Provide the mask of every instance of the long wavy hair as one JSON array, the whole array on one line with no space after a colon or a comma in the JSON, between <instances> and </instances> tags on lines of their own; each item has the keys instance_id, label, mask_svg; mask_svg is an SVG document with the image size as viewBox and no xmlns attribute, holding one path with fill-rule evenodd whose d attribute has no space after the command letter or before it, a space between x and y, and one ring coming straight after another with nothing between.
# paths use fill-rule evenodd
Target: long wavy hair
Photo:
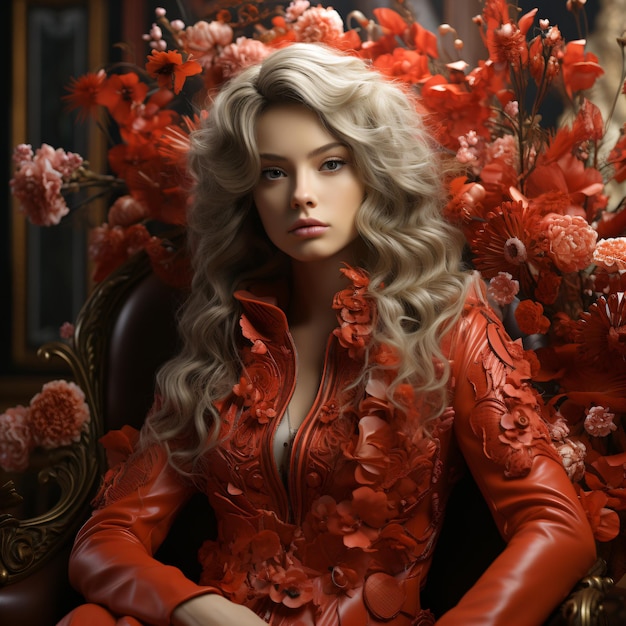
<instances>
[{"instance_id":1,"label":"long wavy hair","mask_svg":"<svg viewBox=\"0 0 626 626\"><path fill-rule=\"evenodd\" d=\"M367 191L355 225L369 252L366 269L371 277L370 295L377 307L377 323L372 342L393 347L401 359L395 382L410 382L434 405L433 418L446 408L449 366L441 351L441 338L460 314L469 277L462 269L462 235L440 216L444 198L442 161L410 93L370 68L364 60L314 44L293 44L272 53L260 64L247 69L229 81L214 99L204 125L192 134L188 165L194 181L188 231L194 269L191 293L182 311L179 325L183 349L159 371L156 383L163 403L147 420L143 438L166 445L172 465L183 472L193 471L195 461L216 442L221 420L216 406L232 389L240 374L237 326L240 312L232 291L247 282L289 273L289 260L268 241L253 204L252 193L261 172L255 137L257 119L269 106L281 103L298 103L315 112L327 131L348 147ZM366 361L358 384L364 382L374 365Z\"/></svg>"}]
</instances>

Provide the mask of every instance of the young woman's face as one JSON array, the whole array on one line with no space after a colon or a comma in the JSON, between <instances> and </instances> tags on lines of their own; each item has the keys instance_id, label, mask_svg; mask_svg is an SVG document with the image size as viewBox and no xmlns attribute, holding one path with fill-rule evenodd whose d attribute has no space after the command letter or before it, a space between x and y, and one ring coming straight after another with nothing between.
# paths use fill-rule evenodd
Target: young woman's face
<instances>
[{"instance_id":1,"label":"young woman's face","mask_svg":"<svg viewBox=\"0 0 626 626\"><path fill-rule=\"evenodd\" d=\"M256 128L257 143L261 161L260 177L253 193L255 204L267 235L278 248L295 260L306 262L344 255L346 261L350 261L348 247L359 238L354 222L364 197L364 186L353 165L350 150L327 131L314 113L299 105L276 105L260 115Z\"/></svg>"}]
</instances>

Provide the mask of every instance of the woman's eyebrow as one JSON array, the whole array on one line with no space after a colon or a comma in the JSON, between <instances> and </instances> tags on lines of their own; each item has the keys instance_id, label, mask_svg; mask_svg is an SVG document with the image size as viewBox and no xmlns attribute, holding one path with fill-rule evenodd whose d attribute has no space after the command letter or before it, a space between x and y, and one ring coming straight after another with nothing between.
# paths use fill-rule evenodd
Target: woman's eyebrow
<instances>
[{"instance_id":1,"label":"woman's eyebrow","mask_svg":"<svg viewBox=\"0 0 626 626\"><path fill-rule=\"evenodd\" d=\"M307 157L313 157L323 153L327 151L338 147L345 148L345 144L338 142L331 142L315 149L308 154ZM262 159L270 160L275 161L286 161L289 160L285 157L277 154L269 153L262 153L258 156Z\"/></svg>"}]
</instances>

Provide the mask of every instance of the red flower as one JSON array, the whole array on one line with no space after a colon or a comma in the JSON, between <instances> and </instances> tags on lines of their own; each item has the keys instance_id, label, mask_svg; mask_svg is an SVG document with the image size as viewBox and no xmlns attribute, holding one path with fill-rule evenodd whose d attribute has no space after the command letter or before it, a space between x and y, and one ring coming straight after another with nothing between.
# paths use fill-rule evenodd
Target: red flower
<instances>
[{"instance_id":1,"label":"red flower","mask_svg":"<svg viewBox=\"0 0 626 626\"><path fill-rule=\"evenodd\" d=\"M97 97L98 104L105 106L115 121L122 125L127 122L134 108L141 104L144 100L148 91L148 85L140 81L139 76L134 72L130 72L123 74L114 74L108 77L103 83Z\"/></svg>"},{"instance_id":2,"label":"red flower","mask_svg":"<svg viewBox=\"0 0 626 626\"><path fill-rule=\"evenodd\" d=\"M622 370L626 357L626 299L617 294L610 294L607 298L601 297L589 307L588 311L582 313L578 324L580 351L584 359L591 363L607 365L607 359L610 368L614 362Z\"/></svg>"},{"instance_id":3,"label":"red flower","mask_svg":"<svg viewBox=\"0 0 626 626\"><path fill-rule=\"evenodd\" d=\"M605 507L608 501L606 494L598 491L586 492L582 490L578 490L579 499L586 513L595 537L599 541L609 541L615 538L619 533L620 521L616 512Z\"/></svg>"},{"instance_id":4,"label":"red flower","mask_svg":"<svg viewBox=\"0 0 626 626\"><path fill-rule=\"evenodd\" d=\"M590 89L594 84L597 78L605 72L598 63L598 59L593 53L589 52L585 53L584 49L586 42L584 39L567 43L565 47L565 52L562 61L563 80L567 94L571 97L574 92Z\"/></svg>"},{"instance_id":5,"label":"red flower","mask_svg":"<svg viewBox=\"0 0 626 626\"><path fill-rule=\"evenodd\" d=\"M90 72L82 76L77 79L72 77L69 85L67 89L69 93L61 98L68 103L70 110L79 109L78 119L82 121L89 117L95 117L100 103L98 100L100 89L106 77L107 76L103 69L96 73Z\"/></svg>"},{"instance_id":6,"label":"red flower","mask_svg":"<svg viewBox=\"0 0 626 626\"><path fill-rule=\"evenodd\" d=\"M528 335L535 334L545 334L548 330L550 326L550 320L543 315L544 309L540 303L529 300L522 300L515 311L515 318L520 329L523 333Z\"/></svg>"},{"instance_id":7,"label":"red flower","mask_svg":"<svg viewBox=\"0 0 626 626\"><path fill-rule=\"evenodd\" d=\"M474 256L473 263L485 278L493 278L503 271L511 275L513 279L519 281L523 292L527 293L532 287L532 280L527 266L532 263L537 265L541 263L536 251L536 241L533 237L537 216L533 210L525 208L521 202L511 203L506 201L495 211L488 214L486 222L480 227L470 245Z\"/></svg>"},{"instance_id":8,"label":"red flower","mask_svg":"<svg viewBox=\"0 0 626 626\"><path fill-rule=\"evenodd\" d=\"M152 50L152 51L146 63L146 70L150 76L156 78L159 87L166 89L171 88L175 94L180 93L187 78L202 72L202 67L196 60L189 60L183 61L182 55L176 51L162 51Z\"/></svg>"},{"instance_id":9,"label":"red flower","mask_svg":"<svg viewBox=\"0 0 626 626\"><path fill-rule=\"evenodd\" d=\"M139 431L129 425L124 425L120 430L112 430L104 434L99 440L105 450L107 461L108 468L114 468L120 463L124 462L133 452L139 440Z\"/></svg>"},{"instance_id":10,"label":"red flower","mask_svg":"<svg viewBox=\"0 0 626 626\"><path fill-rule=\"evenodd\" d=\"M431 76L428 57L415 51L402 48L395 48L391 53L378 56L374 62L374 66L382 73L390 77L399 79L410 84L415 84Z\"/></svg>"},{"instance_id":11,"label":"red flower","mask_svg":"<svg viewBox=\"0 0 626 626\"><path fill-rule=\"evenodd\" d=\"M127 228L116 226L111 227L106 223L90 232L89 251L90 258L96 263L93 278L95 282L100 282L115 269L137 252L143 249L150 239L150 235L143 224L135 224Z\"/></svg>"},{"instance_id":12,"label":"red flower","mask_svg":"<svg viewBox=\"0 0 626 626\"><path fill-rule=\"evenodd\" d=\"M269 597L276 603L285 605L290 608L298 608L311 601L313 597L313 582L301 567L292 566L285 570L281 568L274 571L270 579L271 583L269 587Z\"/></svg>"}]
</instances>

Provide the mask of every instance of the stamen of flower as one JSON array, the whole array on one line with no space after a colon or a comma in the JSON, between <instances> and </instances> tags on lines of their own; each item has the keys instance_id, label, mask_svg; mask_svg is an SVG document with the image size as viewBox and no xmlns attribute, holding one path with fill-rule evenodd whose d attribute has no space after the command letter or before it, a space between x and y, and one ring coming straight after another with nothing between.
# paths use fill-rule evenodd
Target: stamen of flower
<instances>
[{"instance_id":1,"label":"stamen of flower","mask_svg":"<svg viewBox=\"0 0 626 626\"><path fill-rule=\"evenodd\" d=\"M508 239L505 243L503 253L504 251L504 256L507 261L515 265L520 265L526 261L527 257L527 251L523 242L516 237L513 237Z\"/></svg>"}]
</instances>

